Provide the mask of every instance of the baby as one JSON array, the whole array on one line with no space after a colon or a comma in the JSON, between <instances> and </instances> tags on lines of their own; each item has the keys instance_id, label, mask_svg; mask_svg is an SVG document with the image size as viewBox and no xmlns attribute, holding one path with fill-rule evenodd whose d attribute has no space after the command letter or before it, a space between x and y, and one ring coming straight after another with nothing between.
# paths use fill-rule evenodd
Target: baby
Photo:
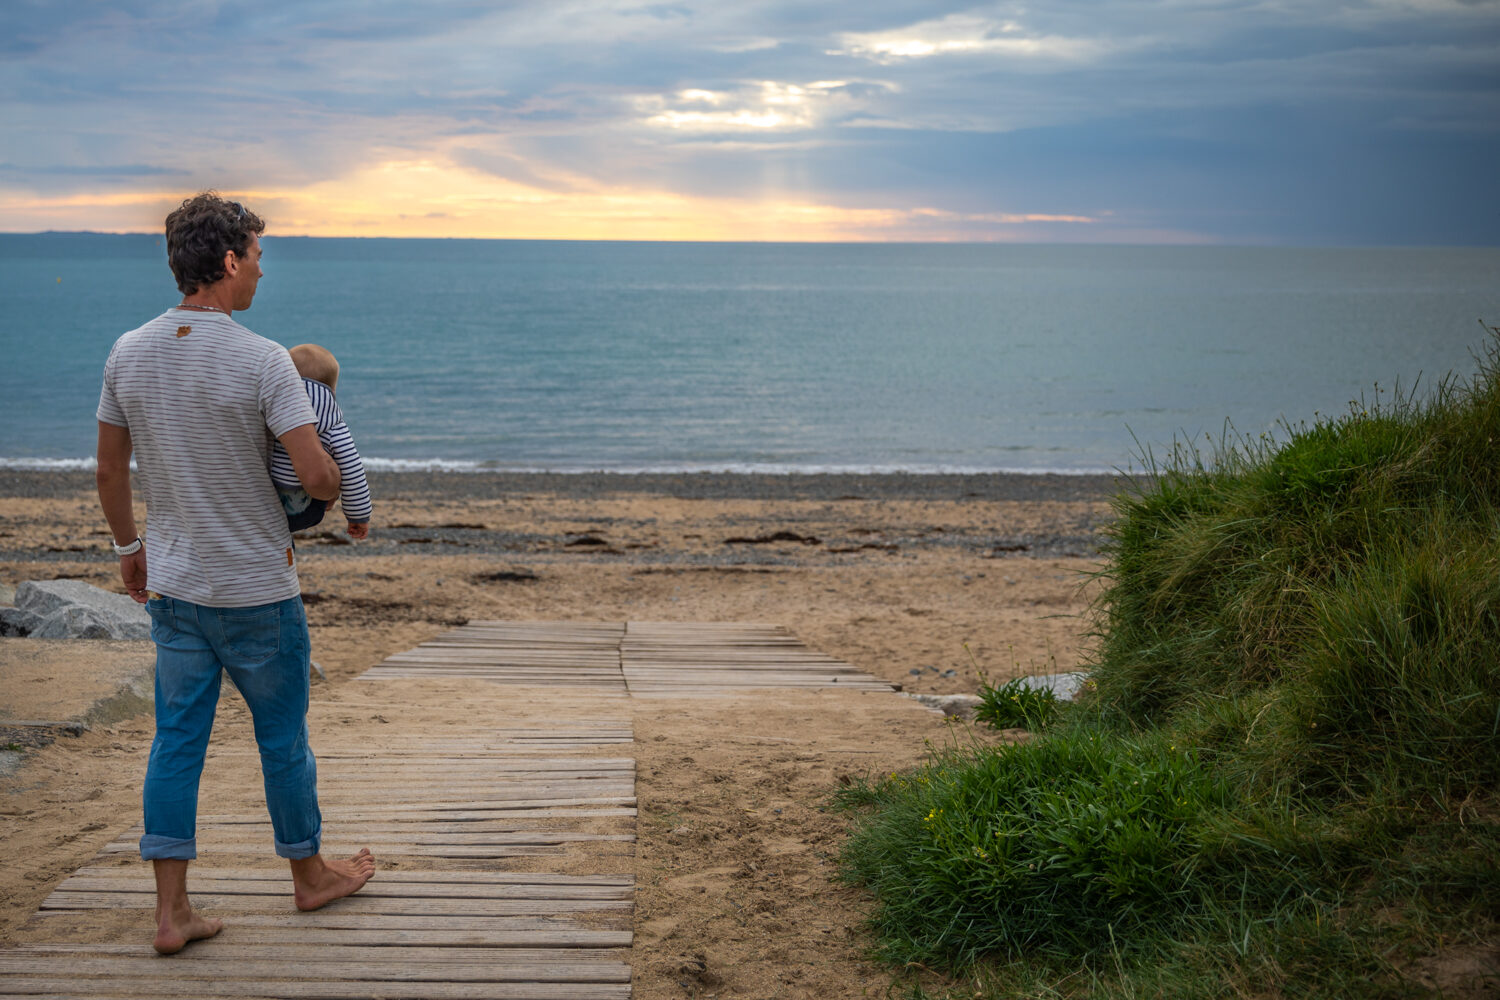
<instances>
[{"instance_id":1,"label":"baby","mask_svg":"<svg viewBox=\"0 0 1500 1000\"><path fill-rule=\"evenodd\" d=\"M329 351L319 345L305 344L290 348L289 353L303 380L317 418L316 429L324 448L335 460L341 472L341 505L348 524L348 535L361 540L368 536L372 505L361 459L334 396L339 370L338 362ZM293 532L319 524L331 502L313 498L302 487L296 475L289 454L278 441L273 448L270 472Z\"/></svg>"}]
</instances>

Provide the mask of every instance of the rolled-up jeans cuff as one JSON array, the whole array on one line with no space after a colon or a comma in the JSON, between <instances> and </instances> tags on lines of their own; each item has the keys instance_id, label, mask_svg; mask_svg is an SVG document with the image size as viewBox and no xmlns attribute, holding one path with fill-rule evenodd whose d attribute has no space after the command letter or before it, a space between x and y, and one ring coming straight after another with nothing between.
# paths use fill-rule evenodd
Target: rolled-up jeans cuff
<instances>
[{"instance_id":1,"label":"rolled-up jeans cuff","mask_svg":"<svg viewBox=\"0 0 1500 1000\"><path fill-rule=\"evenodd\" d=\"M294 844L284 844L278 840L274 842L274 850L277 855L284 858L296 860L311 857L319 853L320 847L320 833L315 833L311 838Z\"/></svg>"},{"instance_id":2,"label":"rolled-up jeans cuff","mask_svg":"<svg viewBox=\"0 0 1500 1000\"><path fill-rule=\"evenodd\" d=\"M197 859L196 838L176 838L154 834L144 834L140 840L140 855L145 860L188 860Z\"/></svg>"}]
</instances>

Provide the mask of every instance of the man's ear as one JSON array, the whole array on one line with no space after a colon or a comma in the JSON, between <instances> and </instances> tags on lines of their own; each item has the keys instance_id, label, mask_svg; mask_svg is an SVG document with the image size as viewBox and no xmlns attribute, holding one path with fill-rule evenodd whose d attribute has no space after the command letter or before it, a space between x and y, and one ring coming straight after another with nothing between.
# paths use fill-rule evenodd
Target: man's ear
<instances>
[{"instance_id":1,"label":"man's ear","mask_svg":"<svg viewBox=\"0 0 1500 1000\"><path fill-rule=\"evenodd\" d=\"M232 250L226 252L225 263L226 274L233 275L237 269L238 265L238 258L234 251Z\"/></svg>"}]
</instances>

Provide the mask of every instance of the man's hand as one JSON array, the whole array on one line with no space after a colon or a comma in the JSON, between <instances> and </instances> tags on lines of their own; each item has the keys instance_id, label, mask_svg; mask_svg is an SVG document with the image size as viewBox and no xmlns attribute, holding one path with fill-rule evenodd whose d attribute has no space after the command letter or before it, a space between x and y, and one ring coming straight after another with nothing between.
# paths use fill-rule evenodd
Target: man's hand
<instances>
[{"instance_id":1,"label":"man's hand","mask_svg":"<svg viewBox=\"0 0 1500 1000\"><path fill-rule=\"evenodd\" d=\"M146 584L147 576L146 553L144 547L130 555L120 557L120 568L121 576L130 597L139 604L147 604Z\"/></svg>"},{"instance_id":2,"label":"man's hand","mask_svg":"<svg viewBox=\"0 0 1500 1000\"><path fill-rule=\"evenodd\" d=\"M347 522L347 533L351 538L361 540L368 537L370 527L369 522Z\"/></svg>"}]
</instances>

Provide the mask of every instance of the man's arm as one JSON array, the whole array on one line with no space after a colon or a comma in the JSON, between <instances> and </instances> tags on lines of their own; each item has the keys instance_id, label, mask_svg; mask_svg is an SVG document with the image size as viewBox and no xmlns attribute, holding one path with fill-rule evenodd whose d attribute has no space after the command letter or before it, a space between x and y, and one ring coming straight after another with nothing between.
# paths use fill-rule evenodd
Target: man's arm
<instances>
[{"instance_id":1,"label":"man's arm","mask_svg":"<svg viewBox=\"0 0 1500 1000\"><path fill-rule=\"evenodd\" d=\"M117 545L128 545L138 537L133 510L133 495L129 463L133 445L128 428L99 421L98 434L96 480L101 506ZM121 577L130 597L139 603L147 603L145 589L147 577L146 553L143 546L133 554L119 557Z\"/></svg>"},{"instance_id":2,"label":"man's arm","mask_svg":"<svg viewBox=\"0 0 1500 1000\"><path fill-rule=\"evenodd\" d=\"M290 457L295 472L304 489L314 498L326 501L336 499L339 495L341 478L338 466L323 448L314 423L310 423L293 428L278 438Z\"/></svg>"}]
</instances>

